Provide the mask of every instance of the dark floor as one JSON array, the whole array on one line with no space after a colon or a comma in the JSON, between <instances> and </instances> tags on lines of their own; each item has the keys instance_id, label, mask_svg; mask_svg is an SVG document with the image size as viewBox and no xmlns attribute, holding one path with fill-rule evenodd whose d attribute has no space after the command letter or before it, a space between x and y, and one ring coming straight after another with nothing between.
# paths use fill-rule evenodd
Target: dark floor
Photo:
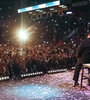
<instances>
[{"instance_id":1,"label":"dark floor","mask_svg":"<svg viewBox=\"0 0 90 100\"><path fill-rule=\"evenodd\" d=\"M10 81L0 82L0 100L90 100L90 87L88 86L87 85L87 80L85 80L83 85L87 87L87 90L84 91L80 90L80 86L76 87L73 87L73 79L72 81L73 75L73 71L67 71L67 72L52 74L47 74L43 76L39 76L27 78L22 80L15 81L11 81L10 79Z\"/></svg>"}]
</instances>

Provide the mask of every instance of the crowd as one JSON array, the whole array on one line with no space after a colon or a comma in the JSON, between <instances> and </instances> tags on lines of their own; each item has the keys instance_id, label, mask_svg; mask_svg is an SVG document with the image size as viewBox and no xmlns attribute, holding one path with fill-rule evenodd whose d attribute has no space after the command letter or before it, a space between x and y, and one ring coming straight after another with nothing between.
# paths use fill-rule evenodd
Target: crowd
<instances>
[{"instance_id":1,"label":"crowd","mask_svg":"<svg viewBox=\"0 0 90 100\"><path fill-rule=\"evenodd\" d=\"M12 77L12 76L16 78L20 77L21 74L26 73L31 73L41 71L45 74L48 70L65 69L63 68L71 69L71 67L74 67L76 63L76 55L75 55L77 47L82 40L86 36L88 28L90 27L86 25L89 23L82 18L73 18L73 20L71 16L64 15L66 16L56 16L42 19L37 19L34 26L34 30L35 34L33 32L33 36L39 39L34 41L36 42L34 43L30 43L26 44L22 47L13 44L7 43L9 44L0 42L0 76L9 75L11 79ZM68 39L65 38L68 36L71 32L72 34L72 30L75 30L74 35Z\"/></svg>"},{"instance_id":2,"label":"crowd","mask_svg":"<svg viewBox=\"0 0 90 100\"><path fill-rule=\"evenodd\" d=\"M18 46L13 46L5 44L0 45L0 74L3 75L15 74L16 72L16 74L21 73L27 73L25 72L30 73L34 72L43 71L45 73L47 73L48 70L61 69L66 68L70 69L70 67L74 66L75 62L75 55L74 48L70 48L69 45L67 48L67 44L63 42L61 42L57 44L49 43L45 43L40 45L36 44L34 45L30 44L32 45L27 45L23 48L19 48Z\"/></svg>"},{"instance_id":3,"label":"crowd","mask_svg":"<svg viewBox=\"0 0 90 100\"><path fill-rule=\"evenodd\" d=\"M56 42L56 44L58 40L62 39L66 40L69 35L69 34L74 32L74 33L78 35L79 37L80 38L84 36L88 29L86 28L88 28L87 25L90 20L89 15L85 13L82 13L82 11L80 15L80 13L75 15L75 13L70 14L72 15L66 14L66 12L64 12L59 15L58 16L58 12L54 12L53 11L52 16L48 16L48 17L44 15L42 15L42 18L36 18L34 17L31 21L30 19L30 24L28 20L28 23L31 27L31 22L33 25L33 30L34 36L33 34L34 39L38 40L40 43L44 41L44 40L47 41Z\"/></svg>"}]
</instances>

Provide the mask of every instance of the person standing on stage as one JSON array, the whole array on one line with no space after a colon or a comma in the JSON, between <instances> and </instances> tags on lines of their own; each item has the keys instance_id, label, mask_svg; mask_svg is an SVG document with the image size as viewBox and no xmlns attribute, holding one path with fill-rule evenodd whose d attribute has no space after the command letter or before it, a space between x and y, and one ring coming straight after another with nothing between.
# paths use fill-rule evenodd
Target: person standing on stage
<instances>
[{"instance_id":1,"label":"person standing on stage","mask_svg":"<svg viewBox=\"0 0 90 100\"><path fill-rule=\"evenodd\" d=\"M90 32L87 37L84 41L82 41L78 48L76 55L77 57L77 62L75 68L75 70L73 79L75 82L74 81L74 86L75 86L79 85L78 80L80 71L82 67L83 62L85 64L86 63L90 63ZM88 83L90 86L90 80L89 78ZM90 74L90 69L88 69L88 70Z\"/></svg>"}]
</instances>

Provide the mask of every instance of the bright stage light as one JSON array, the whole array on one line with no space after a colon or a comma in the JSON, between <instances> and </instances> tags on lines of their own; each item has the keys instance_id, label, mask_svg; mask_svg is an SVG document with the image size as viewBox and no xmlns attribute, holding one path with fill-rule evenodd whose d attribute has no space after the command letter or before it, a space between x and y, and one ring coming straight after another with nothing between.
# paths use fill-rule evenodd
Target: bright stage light
<instances>
[{"instance_id":1,"label":"bright stage light","mask_svg":"<svg viewBox=\"0 0 90 100\"><path fill-rule=\"evenodd\" d=\"M18 33L18 36L21 41L26 41L28 38L28 34L25 30L21 29Z\"/></svg>"}]
</instances>

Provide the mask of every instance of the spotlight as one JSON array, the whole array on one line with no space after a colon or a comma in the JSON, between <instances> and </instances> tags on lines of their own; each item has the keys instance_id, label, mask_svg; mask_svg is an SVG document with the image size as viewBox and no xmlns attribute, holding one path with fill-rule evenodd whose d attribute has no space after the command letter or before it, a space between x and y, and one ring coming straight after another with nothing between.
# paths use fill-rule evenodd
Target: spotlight
<instances>
[{"instance_id":1,"label":"spotlight","mask_svg":"<svg viewBox=\"0 0 90 100\"><path fill-rule=\"evenodd\" d=\"M7 77L4 77L4 79L7 79Z\"/></svg>"},{"instance_id":2,"label":"spotlight","mask_svg":"<svg viewBox=\"0 0 90 100\"><path fill-rule=\"evenodd\" d=\"M27 75L30 76L30 74Z\"/></svg>"},{"instance_id":3,"label":"spotlight","mask_svg":"<svg viewBox=\"0 0 90 100\"><path fill-rule=\"evenodd\" d=\"M9 77L6 78L9 79Z\"/></svg>"},{"instance_id":4,"label":"spotlight","mask_svg":"<svg viewBox=\"0 0 90 100\"><path fill-rule=\"evenodd\" d=\"M31 73L34 75L35 75L35 73Z\"/></svg>"},{"instance_id":5,"label":"spotlight","mask_svg":"<svg viewBox=\"0 0 90 100\"><path fill-rule=\"evenodd\" d=\"M50 71L51 74L53 71Z\"/></svg>"},{"instance_id":6,"label":"spotlight","mask_svg":"<svg viewBox=\"0 0 90 100\"><path fill-rule=\"evenodd\" d=\"M37 71L37 76L39 74Z\"/></svg>"},{"instance_id":7,"label":"spotlight","mask_svg":"<svg viewBox=\"0 0 90 100\"><path fill-rule=\"evenodd\" d=\"M34 74L31 73L30 75L32 76Z\"/></svg>"},{"instance_id":8,"label":"spotlight","mask_svg":"<svg viewBox=\"0 0 90 100\"><path fill-rule=\"evenodd\" d=\"M23 77L23 75L20 76Z\"/></svg>"},{"instance_id":9,"label":"spotlight","mask_svg":"<svg viewBox=\"0 0 90 100\"><path fill-rule=\"evenodd\" d=\"M33 74L36 75L36 73Z\"/></svg>"},{"instance_id":10,"label":"spotlight","mask_svg":"<svg viewBox=\"0 0 90 100\"><path fill-rule=\"evenodd\" d=\"M22 42L27 40L28 38L28 34L26 30L22 29L18 32L18 39L19 37L20 41L22 41Z\"/></svg>"},{"instance_id":11,"label":"spotlight","mask_svg":"<svg viewBox=\"0 0 90 100\"><path fill-rule=\"evenodd\" d=\"M27 76L25 74L22 76Z\"/></svg>"},{"instance_id":12,"label":"spotlight","mask_svg":"<svg viewBox=\"0 0 90 100\"><path fill-rule=\"evenodd\" d=\"M72 69L75 69L75 67L72 67Z\"/></svg>"},{"instance_id":13,"label":"spotlight","mask_svg":"<svg viewBox=\"0 0 90 100\"><path fill-rule=\"evenodd\" d=\"M67 14L72 14L72 11L68 11L68 12L65 13Z\"/></svg>"},{"instance_id":14,"label":"spotlight","mask_svg":"<svg viewBox=\"0 0 90 100\"><path fill-rule=\"evenodd\" d=\"M4 77L0 78L3 80L4 80Z\"/></svg>"}]
</instances>

